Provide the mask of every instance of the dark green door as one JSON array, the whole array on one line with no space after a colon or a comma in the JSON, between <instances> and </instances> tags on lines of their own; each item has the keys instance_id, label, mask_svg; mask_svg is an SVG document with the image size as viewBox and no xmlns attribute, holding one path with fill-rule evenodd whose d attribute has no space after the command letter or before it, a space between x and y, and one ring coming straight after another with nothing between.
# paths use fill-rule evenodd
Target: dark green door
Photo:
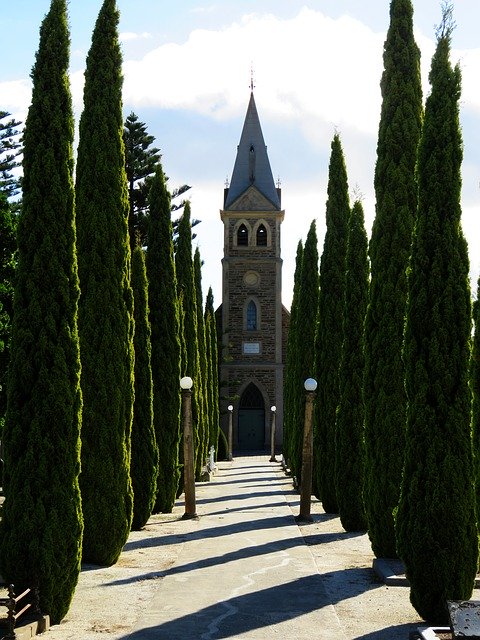
<instances>
[{"instance_id":1,"label":"dark green door","mask_svg":"<svg viewBox=\"0 0 480 640\"><path fill-rule=\"evenodd\" d=\"M240 399L238 417L238 449L244 451L255 451L264 450L265 444L265 409L263 396L258 388L254 383L250 383L245 389Z\"/></svg>"},{"instance_id":2,"label":"dark green door","mask_svg":"<svg viewBox=\"0 0 480 640\"><path fill-rule=\"evenodd\" d=\"M240 409L238 417L239 443L238 441L239 449L243 451L256 451L264 449L265 441L265 420L264 409Z\"/></svg>"}]
</instances>

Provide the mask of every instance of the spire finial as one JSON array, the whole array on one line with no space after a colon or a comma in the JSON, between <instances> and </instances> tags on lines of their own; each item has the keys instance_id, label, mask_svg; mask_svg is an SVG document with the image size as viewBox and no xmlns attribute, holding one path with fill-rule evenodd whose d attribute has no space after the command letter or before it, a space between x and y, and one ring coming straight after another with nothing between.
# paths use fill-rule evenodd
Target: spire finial
<instances>
[{"instance_id":1,"label":"spire finial","mask_svg":"<svg viewBox=\"0 0 480 640\"><path fill-rule=\"evenodd\" d=\"M255 87L254 82L254 78L253 61L251 64L251 76L250 87L252 94Z\"/></svg>"}]
</instances>

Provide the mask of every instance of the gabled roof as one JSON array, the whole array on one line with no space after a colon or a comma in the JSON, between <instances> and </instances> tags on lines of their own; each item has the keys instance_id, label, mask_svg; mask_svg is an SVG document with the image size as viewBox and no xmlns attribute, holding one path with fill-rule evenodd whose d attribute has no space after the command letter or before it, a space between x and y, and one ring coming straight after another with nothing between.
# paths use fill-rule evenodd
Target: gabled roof
<instances>
[{"instance_id":1,"label":"gabled roof","mask_svg":"<svg viewBox=\"0 0 480 640\"><path fill-rule=\"evenodd\" d=\"M252 90L238 149L230 184L223 208L228 209L237 199L241 195L253 185L271 202L274 209L281 210L280 200L274 181L270 165Z\"/></svg>"}]
</instances>

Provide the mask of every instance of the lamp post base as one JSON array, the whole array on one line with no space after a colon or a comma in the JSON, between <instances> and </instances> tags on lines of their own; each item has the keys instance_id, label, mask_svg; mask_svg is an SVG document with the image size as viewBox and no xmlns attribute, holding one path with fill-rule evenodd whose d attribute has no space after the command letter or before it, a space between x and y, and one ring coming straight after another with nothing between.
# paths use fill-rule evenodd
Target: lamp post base
<instances>
[{"instance_id":1,"label":"lamp post base","mask_svg":"<svg viewBox=\"0 0 480 640\"><path fill-rule=\"evenodd\" d=\"M184 515L180 518L183 520L191 519L195 520L199 520L199 517L196 513L192 514L188 513L184 513Z\"/></svg>"},{"instance_id":2,"label":"lamp post base","mask_svg":"<svg viewBox=\"0 0 480 640\"><path fill-rule=\"evenodd\" d=\"M310 515L304 515L300 514L297 516L295 516L295 522L300 523L313 523L313 517Z\"/></svg>"},{"instance_id":3,"label":"lamp post base","mask_svg":"<svg viewBox=\"0 0 480 640\"><path fill-rule=\"evenodd\" d=\"M278 462L278 461L275 456L271 456L269 462Z\"/></svg>"}]
</instances>

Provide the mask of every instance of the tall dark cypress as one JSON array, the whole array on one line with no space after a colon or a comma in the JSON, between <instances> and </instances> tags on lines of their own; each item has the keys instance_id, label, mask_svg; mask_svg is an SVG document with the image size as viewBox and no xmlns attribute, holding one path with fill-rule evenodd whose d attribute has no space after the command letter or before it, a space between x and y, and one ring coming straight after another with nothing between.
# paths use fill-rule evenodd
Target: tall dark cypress
<instances>
[{"instance_id":1,"label":"tall dark cypress","mask_svg":"<svg viewBox=\"0 0 480 640\"><path fill-rule=\"evenodd\" d=\"M18 229L18 263L14 301L11 359L6 425L3 437L5 467L4 488L5 499L0 526L0 569L4 580L15 584L17 592L28 586L38 586L41 607L57 625L68 611L76 586L80 569L83 524L79 486L81 410L80 361L77 321L79 289L75 243L75 218L73 176L73 141L74 129L68 73L69 59L69 38L66 0L52 0L50 9L41 26L39 47L32 73L33 91L24 134L24 152L23 207Z\"/></svg>"},{"instance_id":2,"label":"tall dark cypress","mask_svg":"<svg viewBox=\"0 0 480 640\"><path fill-rule=\"evenodd\" d=\"M202 463L206 460L208 453L209 437L211 428L210 423L210 410L208 388L208 369L205 325L203 311L203 301L201 279L201 269L202 263L198 247L196 247L194 254L194 270L196 301L198 344L199 370L201 374L198 378L198 382L201 387L201 411L202 419L199 423L199 453Z\"/></svg>"},{"instance_id":3,"label":"tall dark cypress","mask_svg":"<svg viewBox=\"0 0 480 640\"><path fill-rule=\"evenodd\" d=\"M173 510L179 479L180 403L180 389L181 365L179 311L177 292L177 281L175 269L170 206L170 196L167 190L165 177L161 165L158 164L153 180L149 198L149 225L148 232L149 242L146 257L149 296L152 354L153 398L154 427L159 451L159 471L157 485L157 494L154 510L169 513Z\"/></svg>"},{"instance_id":4,"label":"tall dark cypress","mask_svg":"<svg viewBox=\"0 0 480 640\"><path fill-rule=\"evenodd\" d=\"M202 450L201 432L202 410L202 385L199 379L200 371L199 361L198 338L197 302L192 251L191 214L190 203L186 201L184 212L179 222L178 229L179 233L177 250L175 260L178 282L179 294L182 306L185 356L182 360L181 376L190 376L193 380L192 411L192 417L194 433L195 459L195 469L196 477L200 478L203 461L201 456Z\"/></svg>"},{"instance_id":5,"label":"tall dark cypress","mask_svg":"<svg viewBox=\"0 0 480 640\"><path fill-rule=\"evenodd\" d=\"M345 289L345 261L347 246L348 223L350 211L347 174L340 136L336 133L332 139L328 185L328 196L326 208L326 232L323 251L320 261L320 288L317 332L315 342L315 367L318 384L315 417L314 446L314 492L321 501L324 509L328 513L338 513L335 483L335 430L336 412L339 401L339 366L343 336L342 323L338 319L343 317L343 309Z\"/></svg>"},{"instance_id":6,"label":"tall dark cypress","mask_svg":"<svg viewBox=\"0 0 480 640\"><path fill-rule=\"evenodd\" d=\"M363 393L364 359L364 323L368 297L369 269L367 252L368 242L364 224L364 215L361 201L356 201L353 206L349 221L348 237L345 270L345 287L343 321L343 338L339 371L339 403L336 416L335 470L336 493L342 527L347 531L365 530L366 524L363 501L364 449L364 416Z\"/></svg>"},{"instance_id":7,"label":"tall dark cypress","mask_svg":"<svg viewBox=\"0 0 480 640\"><path fill-rule=\"evenodd\" d=\"M477 526L480 519L480 419L480 276L477 285L477 297L473 306L473 315L475 331L474 335L471 360L470 381L473 396L472 405L472 429L475 467L476 497Z\"/></svg>"},{"instance_id":8,"label":"tall dark cypress","mask_svg":"<svg viewBox=\"0 0 480 640\"><path fill-rule=\"evenodd\" d=\"M470 598L477 569L478 543L476 522L471 430L470 426L471 396L469 385L469 365L471 322L471 308L467 244L461 228L461 164L463 156L458 107L461 91L461 76L459 67L450 64L451 8L446 7L437 35L437 46L430 69L431 92L426 102L425 117L418 159L418 210L413 239L408 283L409 287L404 350L406 376L407 412L405 463L396 520L397 543L410 585L410 600L420 616L433 624L447 624L446 600L466 600Z\"/></svg>"},{"instance_id":9,"label":"tall dark cypress","mask_svg":"<svg viewBox=\"0 0 480 640\"><path fill-rule=\"evenodd\" d=\"M376 213L370 242L371 280L366 322L365 344L366 364L364 385L366 466L364 497L370 539L375 556L396 557L395 537L392 512L398 501L403 462L406 403L402 349L407 289L406 275L417 202L415 167L422 120L422 95L420 71L420 53L413 36L413 12L411 0L392 0L390 7L390 25L384 47L384 70L381 81L382 101L375 172Z\"/></svg>"},{"instance_id":10,"label":"tall dark cypress","mask_svg":"<svg viewBox=\"0 0 480 640\"><path fill-rule=\"evenodd\" d=\"M282 447L283 453L283 457L291 470L292 459L295 463L297 459L293 457L293 453L297 447L296 442L300 437L294 427L299 423L295 418L295 413L296 407L295 403L297 379L296 370L298 363L296 356L297 352L297 333L298 301L300 292L301 272L303 260L303 244L300 240L297 246L292 303L290 311L290 320L287 341L284 386L284 424L283 443ZM292 470L295 476L296 470Z\"/></svg>"},{"instance_id":11,"label":"tall dark cypress","mask_svg":"<svg viewBox=\"0 0 480 640\"><path fill-rule=\"evenodd\" d=\"M296 363L294 368L295 376L292 380L292 395L294 423L292 429L291 456L290 467L293 474L301 484L302 450L303 443L305 394L304 382L307 378L314 377L314 345L316 329L316 320L315 311L318 307L319 282L318 263L318 244L315 221L312 221L304 246L302 264L300 275L300 286L298 302L298 312L296 322L296 328L298 332L296 342Z\"/></svg>"},{"instance_id":12,"label":"tall dark cypress","mask_svg":"<svg viewBox=\"0 0 480 640\"><path fill-rule=\"evenodd\" d=\"M140 529L145 525L153 511L156 496L159 456L153 421L153 387L151 361L151 331L149 319L148 287L144 251L138 243L132 253L132 287L134 295L134 309L135 331L134 339L135 359L135 393L131 443L131 463L130 472L134 497L132 528L136 530Z\"/></svg>"},{"instance_id":13,"label":"tall dark cypress","mask_svg":"<svg viewBox=\"0 0 480 640\"><path fill-rule=\"evenodd\" d=\"M128 230L128 213L129 209L123 139L121 55L117 30L119 18L115 0L104 0L96 23L86 64L83 113L81 117L76 178L79 271L81 294L79 308L79 327L82 369L82 389L84 400L82 436L82 470L80 482L85 523L83 552L85 561L101 565L110 565L115 563L129 535L133 511L133 494L130 476L131 440L134 389L133 308L133 295L131 287L131 259Z\"/></svg>"},{"instance_id":14,"label":"tall dark cypress","mask_svg":"<svg viewBox=\"0 0 480 640\"><path fill-rule=\"evenodd\" d=\"M209 449L212 445L218 455L219 421L219 386L218 363L218 347L216 321L212 288L210 287L207 295L205 309L205 321L207 344L207 358L208 366L210 418Z\"/></svg>"}]
</instances>

